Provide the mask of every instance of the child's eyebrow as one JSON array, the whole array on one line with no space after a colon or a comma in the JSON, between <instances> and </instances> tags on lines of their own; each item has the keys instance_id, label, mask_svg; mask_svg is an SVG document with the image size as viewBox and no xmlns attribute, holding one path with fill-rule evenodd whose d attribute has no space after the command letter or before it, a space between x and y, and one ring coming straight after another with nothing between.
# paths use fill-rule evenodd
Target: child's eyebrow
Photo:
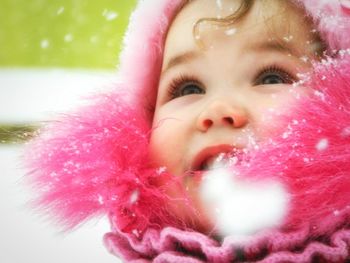
<instances>
[{"instance_id":1,"label":"child's eyebrow","mask_svg":"<svg viewBox=\"0 0 350 263\"><path fill-rule=\"evenodd\" d=\"M296 53L290 48L289 48L285 45L280 44L278 41L267 41L269 42L264 41L264 42L253 43L253 44L247 46L247 50L248 49L256 51L277 51L285 53ZM185 63L191 60L193 60L199 57L199 53L195 51L191 50L193 51L187 51L171 58L165 67L161 74L165 74L169 69L176 66L177 65Z\"/></svg>"},{"instance_id":2,"label":"child's eyebrow","mask_svg":"<svg viewBox=\"0 0 350 263\"><path fill-rule=\"evenodd\" d=\"M297 57L301 55L301 52L293 45L287 42L285 43L280 43L282 42L275 39L273 40L268 40L256 42L252 42L252 43L246 46L246 50L251 50L257 52L276 51L280 53L290 54L293 56ZM162 71L160 75L165 75L167 71L173 67L178 66L176 65L182 64L195 59L199 57L200 53L197 51L191 50L172 57Z\"/></svg>"},{"instance_id":3,"label":"child's eyebrow","mask_svg":"<svg viewBox=\"0 0 350 263\"><path fill-rule=\"evenodd\" d=\"M294 56L298 56L300 55L300 51L293 45L286 42L287 43L280 43L282 42L275 39L274 40L262 41L258 42L254 42L247 46L247 49L253 50L253 51L257 52L276 51L282 53L290 54Z\"/></svg>"},{"instance_id":4,"label":"child's eyebrow","mask_svg":"<svg viewBox=\"0 0 350 263\"><path fill-rule=\"evenodd\" d=\"M318 56L322 56L323 52L326 48L324 42L318 38L315 38L314 40L308 43L305 43L306 46L301 46L294 42L286 42L282 40L274 39L270 41L263 41L255 43L253 42L249 47L253 50L257 52L272 51L276 51L282 53L289 54L293 56L298 58L305 55Z\"/></svg>"},{"instance_id":5,"label":"child's eyebrow","mask_svg":"<svg viewBox=\"0 0 350 263\"><path fill-rule=\"evenodd\" d=\"M196 59L198 56L199 58L199 52L191 50L192 51L187 51L178 55L177 55L170 59L166 66L165 65L164 69L161 74L163 75L164 74L171 68L176 66L177 65L188 62L188 61Z\"/></svg>"}]
</instances>

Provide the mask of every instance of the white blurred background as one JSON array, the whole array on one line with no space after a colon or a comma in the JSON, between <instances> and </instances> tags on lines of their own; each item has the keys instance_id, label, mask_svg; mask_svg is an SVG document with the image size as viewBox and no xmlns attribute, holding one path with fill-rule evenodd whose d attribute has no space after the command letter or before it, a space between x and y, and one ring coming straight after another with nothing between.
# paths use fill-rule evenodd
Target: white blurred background
<instances>
[{"instance_id":1,"label":"white blurred background","mask_svg":"<svg viewBox=\"0 0 350 263\"><path fill-rule=\"evenodd\" d=\"M26 172L22 169L21 156L24 144L9 141L0 143L0 165L1 169L0 184L0 263L75 263L79 262L90 263L116 263L121 261L111 254L104 248L102 240L104 233L109 232L109 226L106 218L90 222L73 233L65 234L60 233L58 229L32 210L26 204L30 197L30 190L23 185L22 179ZM79 98L97 90L109 88L113 82L114 74L110 72L73 70L66 71L61 69L34 70L0 69L0 85L1 89L0 104L0 124L6 124L6 126L31 124L49 120L55 116L55 112L61 112L77 106L80 102ZM0 131L0 137L4 131Z\"/></svg>"}]
</instances>

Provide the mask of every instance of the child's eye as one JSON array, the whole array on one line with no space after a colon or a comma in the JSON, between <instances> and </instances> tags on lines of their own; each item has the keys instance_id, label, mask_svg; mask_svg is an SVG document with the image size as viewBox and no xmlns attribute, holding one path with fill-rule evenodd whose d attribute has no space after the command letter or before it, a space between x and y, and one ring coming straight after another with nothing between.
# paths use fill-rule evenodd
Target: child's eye
<instances>
[{"instance_id":1,"label":"child's eye","mask_svg":"<svg viewBox=\"0 0 350 263\"><path fill-rule=\"evenodd\" d=\"M205 90L202 86L196 79L191 77L181 76L180 78L174 79L170 85L169 94L171 98L172 99L173 99L184 96L196 94L205 94Z\"/></svg>"},{"instance_id":2,"label":"child's eye","mask_svg":"<svg viewBox=\"0 0 350 263\"><path fill-rule=\"evenodd\" d=\"M264 85L283 84L291 84L296 81L296 78L294 77L285 70L277 67L273 66L260 71L256 78L254 78L255 80L254 84L257 85Z\"/></svg>"}]
</instances>

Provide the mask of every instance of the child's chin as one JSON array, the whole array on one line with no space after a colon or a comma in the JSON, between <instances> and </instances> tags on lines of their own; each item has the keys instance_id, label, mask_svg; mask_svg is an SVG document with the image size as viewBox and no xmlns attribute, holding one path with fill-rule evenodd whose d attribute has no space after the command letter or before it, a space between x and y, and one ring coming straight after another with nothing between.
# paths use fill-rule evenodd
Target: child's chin
<instances>
[{"instance_id":1,"label":"child's chin","mask_svg":"<svg viewBox=\"0 0 350 263\"><path fill-rule=\"evenodd\" d=\"M213 225L210 220L210 217L207 216L207 211L204 206L202 200L200 200L199 190L203 176L205 175L206 171L197 170L199 171L190 171L186 172L181 175L172 175L180 179L177 190L173 185L169 185L170 188L167 190L167 194L172 201L168 203L168 205L172 215L179 219L184 229L190 229L204 233L209 233L211 230Z\"/></svg>"}]
</instances>

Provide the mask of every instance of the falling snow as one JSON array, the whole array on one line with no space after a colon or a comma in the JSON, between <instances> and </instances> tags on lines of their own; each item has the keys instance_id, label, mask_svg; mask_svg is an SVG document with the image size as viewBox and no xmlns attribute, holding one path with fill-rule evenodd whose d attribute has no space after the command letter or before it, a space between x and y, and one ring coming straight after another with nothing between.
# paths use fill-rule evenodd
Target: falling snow
<instances>
[{"instance_id":1,"label":"falling snow","mask_svg":"<svg viewBox=\"0 0 350 263\"><path fill-rule=\"evenodd\" d=\"M160 167L156 170L157 174L161 174L165 172L166 171L166 167L162 166L163 167Z\"/></svg>"},{"instance_id":2,"label":"falling snow","mask_svg":"<svg viewBox=\"0 0 350 263\"><path fill-rule=\"evenodd\" d=\"M284 132L282 135L283 140L284 139L288 138L291 133L292 132Z\"/></svg>"},{"instance_id":3,"label":"falling snow","mask_svg":"<svg viewBox=\"0 0 350 263\"><path fill-rule=\"evenodd\" d=\"M116 19L117 18L119 14L113 11L105 9L102 14L106 19L107 21L111 21Z\"/></svg>"},{"instance_id":4,"label":"falling snow","mask_svg":"<svg viewBox=\"0 0 350 263\"><path fill-rule=\"evenodd\" d=\"M57 11L57 15L59 15L63 13L64 11L64 7L63 6L59 7L59 9Z\"/></svg>"},{"instance_id":5,"label":"falling snow","mask_svg":"<svg viewBox=\"0 0 350 263\"><path fill-rule=\"evenodd\" d=\"M303 62L307 63L309 59L307 56L303 56L300 58Z\"/></svg>"},{"instance_id":6,"label":"falling snow","mask_svg":"<svg viewBox=\"0 0 350 263\"><path fill-rule=\"evenodd\" d=\"M342 49L344 50L339 50L339 52L338 52L341 57L343 57L345 55L349 55L350 53L350 49Z\"/></svg>"},{"instance_id":7,"label":"falling snow","mask_svg":"<svg viewBox=\"0 0 350 263\"><path fill-rule=\"evenodd\" d=\"M283 40L286 42L288 42L292 41L293 37L292 35L288 36L283 37Z\"/></svg>"},{"instance_id":8,"label":"falling snow","mask_svg":"<svg viewBox=\"0 0 350 263\"><path fill-rule=\"evenodd\" d=\"M325 16L324 19L324 21L327 26L327 27L331 28L335 28L341 26L342 22L342 18L337 16Z\"/></svg>"},{"instance_id":9,"label":"falling snow","mask_svg":"<svg viewBox=\"0 0 350 263\"><path fill-rule=\"evenodd\" d=\"M40 44L41 48L44 49L48 48L50 44L48 40L47 39L43 39Z\"/></svg>"},{"instance_id":10,"label":"falling snow","mask_svg":"<svg viewBox=\"0 0 350 263\"><path fill-rule=\"evenodd\" d=\"M98 41L98 37L95 35L94 35L90 37L90 42L94 44L96 44Z\"/></svg>"},{"instance_id":11,"label":"falling snow","mask_svg":"<svg viewBox=\"0 0 350 263\"><path fill-rule=\"evenodd\" d=\"M135 192L134 190L130 197L130 202L131 204L135 203L138 199L139 195L139 193L136 189Z\"/></svg>"},{"instance_id":12,"label":"falling snow","mask_svg":"<svg viewBox=\"0 0 350 263\"><path fill-rule=\"evenodd\" d=\"M322 151L326 149L327 149L329 144L328 139L324 138L322 139L316 144L316 148L318 151Z\"/></svg>"},{"instance_id":13,"label":"falling snow","mask_svg":"<svg viewBox=\"0 0 350 263\"><path fill-rule=\"evenodd\" d=\"M216 0L216 3L219 9L222 9L222 1L220 0Z\"/></svg>"},{"instance_id":14,"label":"falling snow","mask_svg":"<svg viewBox=\"0 0 350 263\"><path fill-rule=\"evenodd\" d=\"M100 205L101 203L101 206L104 202L103 197L100 195L98 195L98 201Z\"/></svg>"},{"instance_id":15,"label":"falling snow","mask_svg":"<svg viewBox=\"0 0 350 263\"><path fill-rule=\"evenodd\" d=\"M341 134L343 137L347 137L350 136L350 126L349 126L345 128L344 128L341 133Z\"/></svg>"},{"instance_id":16,"label":"falling snow","mask_svg":"<svg viewBox=\"0 0 350 263\"><path fill-rule=\"evenodd\" d=\"M235 34L237 30L236 28L231 28L225 31L226 36L227 35L230 36Z\"/></svg>"},{"instance_id":17,"label":"falling snow","mask_svg":"<svg viewBox=\"0 0 350 263\"><path fill-rule=\"evenodd\" d=\"M66 34L64 37L64 41L67 42L71 42L73 39L73 35L71 34Z\"/></svg>"},{"instance_id":18,"label":"falling snow","mask_svg":"<svg viewBox=\"0 0 350 263\"><path fill-rule=\"evenodd\" d=\"M325 101L325 96L322 92L318 91L314 91L314 95L318 97L323 101Z\"/></svg>"}]
</instances>

